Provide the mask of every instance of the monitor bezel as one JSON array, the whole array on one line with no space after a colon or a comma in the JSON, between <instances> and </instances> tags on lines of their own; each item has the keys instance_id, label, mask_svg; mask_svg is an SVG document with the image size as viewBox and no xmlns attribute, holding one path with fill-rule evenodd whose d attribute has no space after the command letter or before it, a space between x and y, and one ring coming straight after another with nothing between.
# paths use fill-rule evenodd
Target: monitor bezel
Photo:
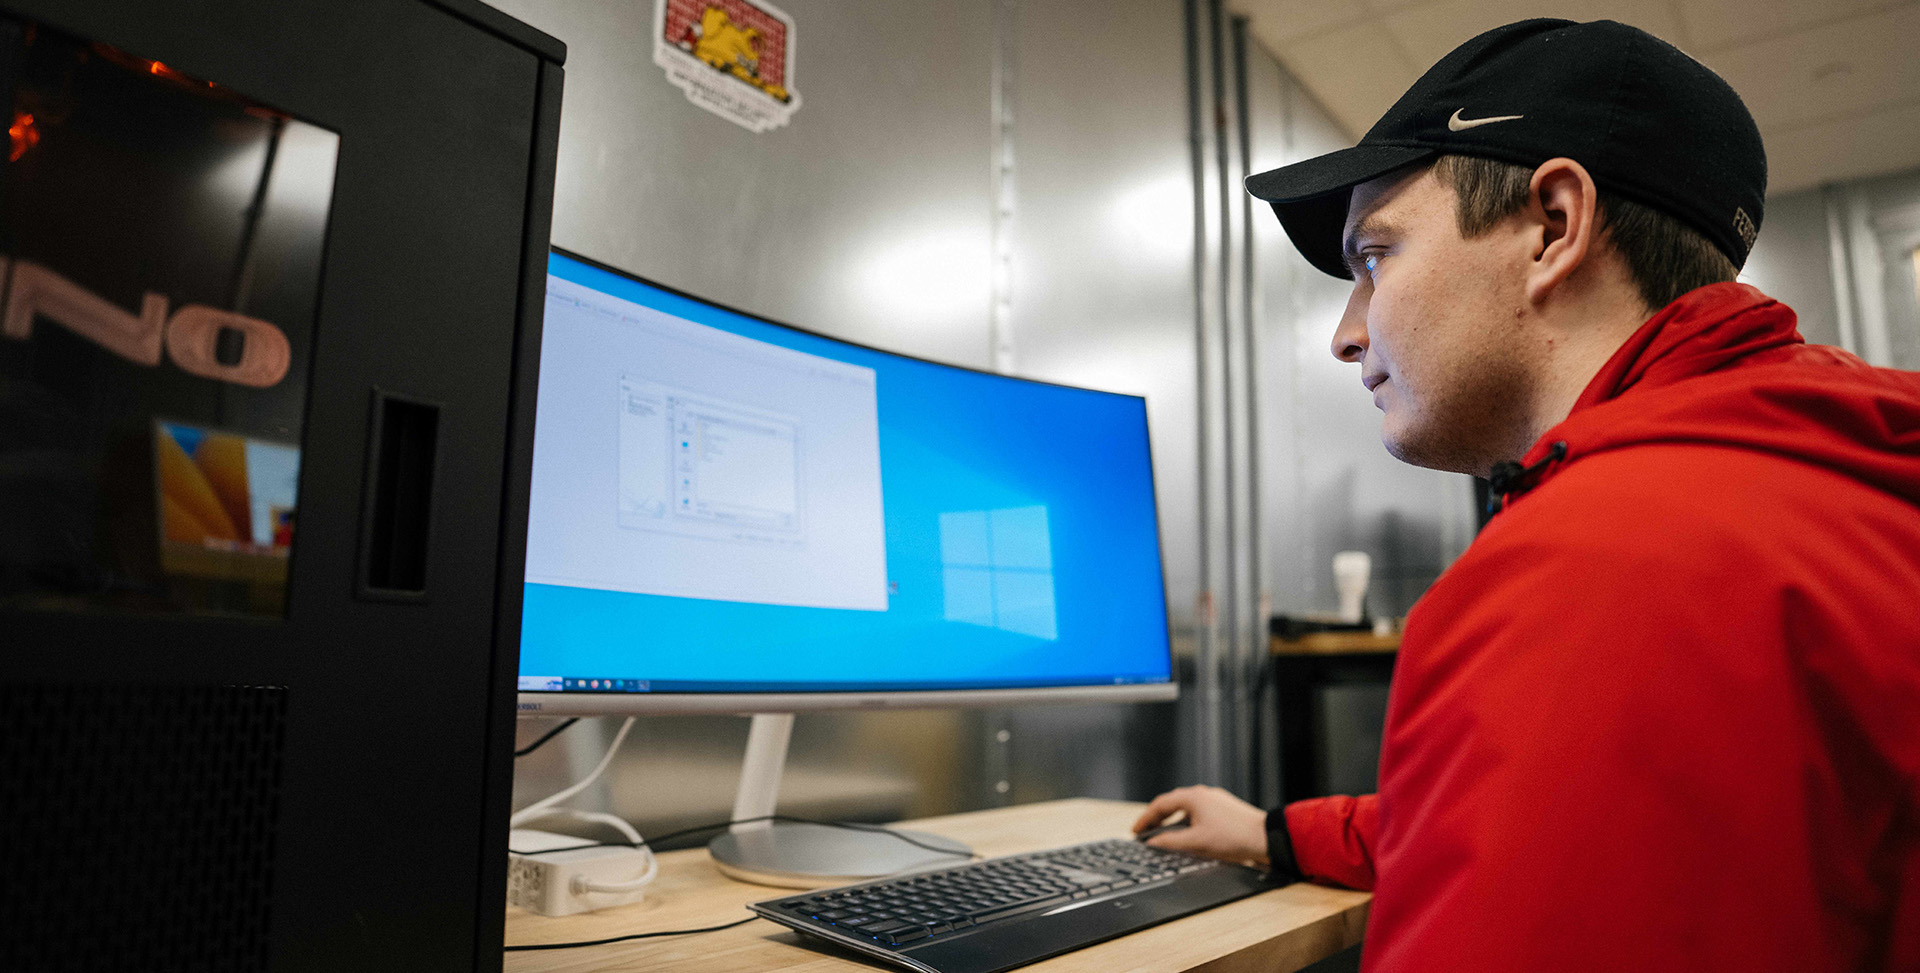
<instances>
[{"instance_id":1,"label":"monitor bezel","mask_svg":"<svg viewBox=\"0 0 1920 973\"><path fill-rule=\"evenodd\" d=\"M1167 680L1158 682L952 689L783 691L759 693L729 692L659 692L607 693L516 690L519 716L553 716L783 713L829 710L923 709L1073 703L1169 702L1179 698L1173 652L1170 592L1166 579L1164 526L1159 515L1157 477L1150 477L1164 612L1166 619ZM745 318L816 338L882 355L1014 381L1139 400L1146 420L1146 396L1011 375L894 351L814 331L699 296L556 245L551 253L670 294ZM1150 422L1146 439L1149 468L1155 470ZM534 400L537 408L538 357L527 366L533 370ZM540 348L544 348L544 295L541 331ZM531 477L531 435L526 476Z\"/></svg>"}]
</instances>

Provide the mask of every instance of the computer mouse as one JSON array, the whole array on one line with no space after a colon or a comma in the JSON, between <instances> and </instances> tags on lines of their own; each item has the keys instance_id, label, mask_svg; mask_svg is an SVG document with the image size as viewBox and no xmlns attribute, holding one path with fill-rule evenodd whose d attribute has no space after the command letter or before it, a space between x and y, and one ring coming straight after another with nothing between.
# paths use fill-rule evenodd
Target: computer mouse
<instances>
[{"instance_id":1,"label":"computer mouse","mask_svg":"<svg viewBox=\"0 0 1920 973\"><path fill-rule=\"evenodd\" d=\"M1183 819L1172 823L1163 824L1146 830L1136 835L1136 840L1143 843L1160 834L1172 831L1182 830L1187 828L1191 825L1187 820Z\"/></svg>"}]
</instances>

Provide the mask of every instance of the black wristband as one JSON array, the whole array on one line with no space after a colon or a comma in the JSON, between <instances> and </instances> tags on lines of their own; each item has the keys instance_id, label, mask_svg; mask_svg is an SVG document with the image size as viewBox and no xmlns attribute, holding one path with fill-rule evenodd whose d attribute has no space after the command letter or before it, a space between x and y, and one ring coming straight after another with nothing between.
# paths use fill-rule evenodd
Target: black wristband
<instances>
[{"instance_id":1,"label":"black wristband","mask_svg":"<svg viewBox=\"0 0 1920 973\"><path fill-rule=\"evenodd\" d=\"M1269 811L1266 818L1266 833L1269 864L1268 880L1281 884L1304 880L1304 876L1298 867L1286 821L1284 806Z\"/></svg>"}]
</instances>

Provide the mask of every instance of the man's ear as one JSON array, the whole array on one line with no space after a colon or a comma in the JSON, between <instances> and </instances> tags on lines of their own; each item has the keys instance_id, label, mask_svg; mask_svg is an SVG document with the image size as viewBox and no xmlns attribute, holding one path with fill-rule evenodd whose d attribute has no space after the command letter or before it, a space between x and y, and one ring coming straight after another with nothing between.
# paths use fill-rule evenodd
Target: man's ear
<instances>
[{"instance_id":1,"label":"man's ear","mask_svg":"<svg viewBox=\"0 0 1920 973\"><path fill-rule=\"evenodd\" d=\"M1533 173L1529 189L1529 216L1536 221L1540 235L1526 283L1527 298L1531 304L1543 304L1553 292L1599 251L1597 190L1590 174L1581 164L1566 158L1555 158L1541 164Z\"/></svg>"}]
</instances>

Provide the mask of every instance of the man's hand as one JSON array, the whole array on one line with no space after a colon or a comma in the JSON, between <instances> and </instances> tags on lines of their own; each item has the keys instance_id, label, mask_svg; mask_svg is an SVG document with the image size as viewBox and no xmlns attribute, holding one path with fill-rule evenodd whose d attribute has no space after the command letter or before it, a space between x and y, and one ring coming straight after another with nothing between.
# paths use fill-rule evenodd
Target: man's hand
<instances>
[{"instance_id":1,"label":"man's hand","mask_svg":"<svg viewBox=\"0 0 1920 973\"><path fill-rule=\"evenodd\" d=\"M1147 842L1152 847L1189 852L1219 859L1264 867L1268 865L1266 834L1266 812L1217 787L1197 785L1174 790L1156 797L1133 826L1133 833L1137 834L1164 823L1178 812L1184 812L1188 828L1161 833Z\"/></svg>"}]
</instances>

